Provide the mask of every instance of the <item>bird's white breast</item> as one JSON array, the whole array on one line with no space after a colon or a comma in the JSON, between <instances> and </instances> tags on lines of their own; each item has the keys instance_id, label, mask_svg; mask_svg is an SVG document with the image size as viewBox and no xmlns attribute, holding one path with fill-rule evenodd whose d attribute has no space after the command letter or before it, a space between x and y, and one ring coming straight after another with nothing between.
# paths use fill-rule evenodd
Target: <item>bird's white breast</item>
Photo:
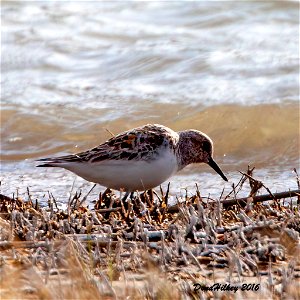
<instances>
[{"instance_id":1,"label":"bird's white breast","mask_svg":"<svg viewBox=\"0 0 300 300\"><path fill-rule=\"evenodd\" d=\"M157 186L165 181L177 171L178 167L177 159L173 152L168 148L163 148L159 154L159 155L152 159L147 161L143 160L108 160L95 163L80 164L79 162L76 166L66 166L64 167L89 181L95 182L107 187L119 190L122 188L127 191L146 190Z\"/></svg>"}]
</instances>

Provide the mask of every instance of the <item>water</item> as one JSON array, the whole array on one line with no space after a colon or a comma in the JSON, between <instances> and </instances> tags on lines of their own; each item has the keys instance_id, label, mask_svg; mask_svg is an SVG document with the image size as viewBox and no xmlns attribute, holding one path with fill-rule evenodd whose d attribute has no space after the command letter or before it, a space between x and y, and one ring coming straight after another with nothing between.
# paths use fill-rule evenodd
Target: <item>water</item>
<instances>
[{"instance_id":1,"label":"water","mask_svg":"<svg viewBox=\"0 0 300 300\"><path fill-rule=\"evenodd\" d=\"M233 182L237 182L240 176L238 170L246 170L248 163L256 166L257 174L274 192L297 188L292 169L299 165L299 3L292 1L261 1L233 2L229 1L177 2L85 2L2 1L1 121L1 192L11 195L18 189L20 193L25 193L28 185L33 194L47 194L48 189L57 197L65 198L75 177L64 170L36 169L34 159L83 151L104 141L111 136L107 130L117 133L145 123L161 123L175 130L193 128L206 132L215 142L215 158L232 182L226 184L206 166L191 166L173 178L171 188L173 194L186 186L192 192L197 181L200 185L203 194L219 195L224 186L228 190ZM78 178L74 187L89 190L90 184ZM95 194L104 189L100 186L95 189Z\"/></svg>"}]
</instances>

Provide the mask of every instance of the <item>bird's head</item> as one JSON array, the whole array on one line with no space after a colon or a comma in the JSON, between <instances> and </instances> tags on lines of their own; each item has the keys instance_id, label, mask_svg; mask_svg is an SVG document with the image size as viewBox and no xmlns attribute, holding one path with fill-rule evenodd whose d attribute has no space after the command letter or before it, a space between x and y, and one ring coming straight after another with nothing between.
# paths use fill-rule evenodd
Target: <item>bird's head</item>
<instances>
[{"instance_id":1,"label":"bird's head","mask_svg":"<svg viewBox=\"0 0 300 300\"><path fill-rule=\"evenodd\" d=\"M211 139L205 134L197 130L187 130L185 131L178 132L179 136L178 151L179 155L181 158L181 169L188 165L192 163L205 163L212 167L225 181L229 181L216 163L213 159L213 143Z\"/></svg>"}]
</instances>

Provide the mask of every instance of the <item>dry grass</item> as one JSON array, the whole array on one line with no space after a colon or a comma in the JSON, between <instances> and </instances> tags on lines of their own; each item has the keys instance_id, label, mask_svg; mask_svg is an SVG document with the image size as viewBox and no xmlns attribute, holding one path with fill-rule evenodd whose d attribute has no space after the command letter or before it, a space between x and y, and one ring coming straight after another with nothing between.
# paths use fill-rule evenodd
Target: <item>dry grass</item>
<instances>
[{"instance_id":1,"label":"dry grass","mask_svg":"<svg viewBox=\"0 0 300 300\"><path fill-rule=\"evenodd\" d=\"M254 204L251 200L263 185L256 183L248 169L248 177L244 176L238 185L232 188L235 196L248 178L251 186L251 196L245 205L237 204L229 208L223 209L219 201L210 202L202 198L199 191L193 197L186 197L185 201L175 210L167 211L168 192L156 197L151 192L140 195L125 204L121 203L114 194L108 191L99 197L94 210L88 210L80 205L81 201L77 194L69 201L69 208L66 213L55 208L55 199L50 199L48 207L41 208L36 203L1 196L0 201L0 271L1 278L0 295L1 299L193 299L300 299L300 250L299 243L300 221L299 204L294 206L286 206L276 201L266 204ZM240 287L236 292L216 290L210 291L194 291L194 283L209 287L217 283ZM241 291L242 284L259 284L259 291Z\"/></svg>"}]
</instances>

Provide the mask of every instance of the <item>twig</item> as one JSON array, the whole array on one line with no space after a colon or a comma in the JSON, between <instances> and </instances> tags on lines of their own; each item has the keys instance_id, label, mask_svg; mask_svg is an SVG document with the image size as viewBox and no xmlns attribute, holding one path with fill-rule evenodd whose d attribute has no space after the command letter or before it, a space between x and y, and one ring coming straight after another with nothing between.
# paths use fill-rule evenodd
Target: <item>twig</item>
<instances>
[{"instance_id":1,"label":"twig","mask_svg":"<svg viewBox=\"0 0 300 300\"><path fill-rule=\"evenodd\" d=\"M71 207L71 211L73 211L77 208L77 204L81 196L82 192L81 188L78 193L77 191L76 191L74 196L71 201L70 206Z\"/></svg>"},{"instance_id":2,"label":"twig","mask_svg":"<svg viewBox=\"0 0 300 300\"><path fill-rule=\"evenodd\" d=\"M58 210L58 206L55 198L52 193L51 191L49 195L52 197L52 198L57 210ZM48 192L49 194L49 191Z\"/></svg>"},{"instance_id":3,"label":"twig","mask_svg":"<svg viewBox=\"0 0 300 300\"><path fill-rule=\"evenodd\" d=\"M264 184L260 181L254 178L250 175L240 171L238 172L240 173L244 176L246 176L249 180L250 185L251 189L249 197L252 197L256 195L260 188L264 186Z\"/></svg>"},{"instance_id":4,"label":"twig","mask_svg":"<svg viewBox=\"0 0 300 300\"><path fill-rule=\"evenodd\" d=\"M31 197L29 189L29 187L27 187L28 200L31 201Z\"/></svg>"},{"instance_id":5,"label":"twig","mask_svg":"<svg viewBox=\"0 0 300 300\"><path fill-rule=\"evenodd\" d=\"M296 178L298 189L300 189L300 179L296 169L295 167L293 170L295 173L296 174ZM300 196L298 196L297 205L300 205Z\"/></svg>"},{"instance_id":6,"label":"twig","mask_svg":"<svg viewBox=\"0 0 300 300\"><path fill-rule=\"evenodd\" d=\"M160 187L160 191L162 196L162 200L164 198L164 194L161 184ZM158 196L157 193L156 196ZM158 198L160 199L159 196Z\"/></svg>"},{"instance_id":7,"label":"twig","mask_svg":"<svg viewBox=\"0 0 300 300\"><path fill-rule=\"evenodd\" d=\"M98 209L94 211L98 213L103 213L114 212L122 210L122 207L118 207L114 208L110 208Z\"/></svg>"},{"instance_id":8,"label":"twig","mask_svg":"<svg viewBox=\"0 0 300 300\"><path fill-rule=\"evenodd\" d=\"M71 208L71 204L72 194L76 179L76 177L75 177L70 191L70 195L68 201L68 205L67 210L69 216L70 214Z\"/></svg>"},{"instance_id":9,"label":"twig","mask_svg":"<svg viewBox=\"0 0 300 300\"><path fill-rule=\"evenodd\" d=\"M153 194L157 197L160 203L164 202L162 200L155 190L153 190ZM162 196L163 197L164 197L163 193Z\"/></svg>"},{"instance_id":10,"label":"twig","mask_svg":"<svg viewBox=\"0 0 300 300\"><path fill-rule=\"evenodd\" d=\"M170 182L169 181L167 188L166 194L164 198L163 198L166 205L168 205L169 190L170 186Z\"/></svg>"},{"instance_id":11,"label":"twig","mask_svg":"<svg viewBox=\"0 0 300 300\"><path fill-rule=\"evenodd\" d=\"M236 186L240 186L240 188L237 193L239 192L243 185L246 179L245 176L242 176L239 181L236 185ZM234 191L235 190L231 190L225 197L225 199L229 198L229 197Z\"/></svg>"},{"instance_id":12,"label":"twig","mask_svg":"<svg viewBox=\"0 0 300 300\"><path fill-rule=\"evenodd\" d=\"M202 202L202 199L199 188L197 183L195 183L196 187L196 192L198 199L199 197L199 202Z\"/></svg>"},{"instance_id":13,"label":"twig","mask_svg":"<svg viewBox=\"0 0 300 300\"><path fill-rule=\"evenodd\" d=\"M236 200L238 198L236 197L237 195L234 183L232 185L232 189L234 193L234 199L232 200ZM237 205L240 207L239 201L238 203L237 201ZM220 205L222 202L223 201L220 201Z\"/></svg>"},{"instance_id":14,"label":"twig","mask_svg":"<svg viewBox=\"0 0 300 300\"><path fill-rule=\"evenodd\" d=\"M104 129L113 137L116 136L107 128Z\"/></svg>"},{"instance_id":15,"label":"twig","mask_svg":"<svg viewBox=\"0 0 300 300\"><path fill-rule=\"evenodd\" d=\"M86 200L88 196L96 186L96 184L94 184L90 190L88 192L83 198L79 204L78 207L80 207Z\"/></svg>"},{"instance_id":16,"label":"twig","mask_svg":"<svg viewBox=\"0 0 300 300\"><path fill-rule=\"evenodd\" d=\"M258 183L266 189L273 198L273 195L269 189L260 181L254 178L250 175L242 172L240 171L238 172L245 176L249 178L251 180Z\"/></svg>"}]
</instances>

